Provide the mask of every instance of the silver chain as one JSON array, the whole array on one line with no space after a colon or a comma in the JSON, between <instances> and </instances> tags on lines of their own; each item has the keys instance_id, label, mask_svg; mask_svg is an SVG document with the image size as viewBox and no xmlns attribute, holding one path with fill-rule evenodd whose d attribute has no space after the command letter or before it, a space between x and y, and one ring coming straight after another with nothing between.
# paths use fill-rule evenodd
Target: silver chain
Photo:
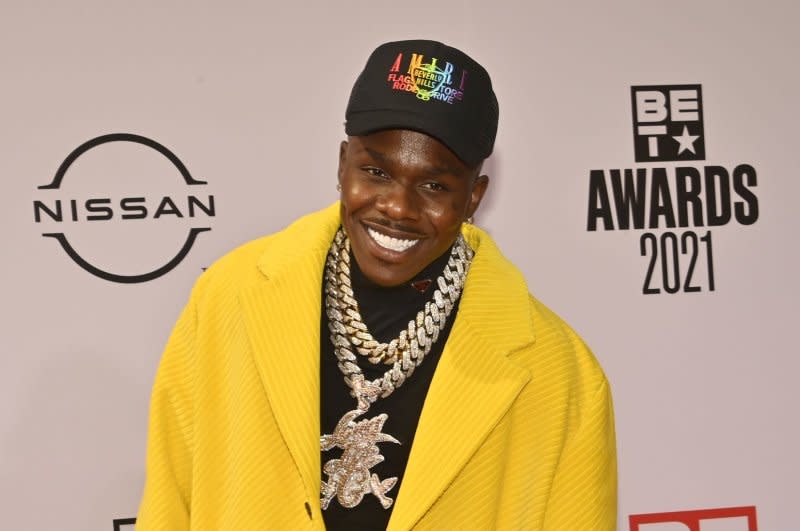
<instances>
[{"instance_id":1,"label":"silver chain","mask_svg":"<svg viewBox=\"0 0 800 531\"><path fill-rule=\"evenodd\" d=\"M344 379L357 403L357 409L349 411L340 419L332 433L320 437L321 450L325 452L335 447L343 449L341 457L328 460L322 467L328 479L321 482L320 503L325 511L334 497L346 508L356 507L368 493L374 495L385 510L392 506L394 500L387 495L397 482L397 477L382 479L370 468L385 460L377 444L390 442L400 444L396 438L382 432L384 423L389 419L386 413L357 421L379 397L387 397L407 379L430 351L461 293L473 253L460 234L456 241L442 275L437 278L437 287L432 298L399 335L388 343L380 343L374 339L361 318L350 280L350 244L345 232L340 228L337 232L328 254L325 270L325 307L335 354ZM392 367L380 377L371 381L365 379L353 349L374 363L392 363Z\"/></svg>"},{"instance_id":2,"label":"silver chain","mask_svg":"<svg viewBox=\"0 0 800 531\"><path fill-rule=\"evenodd\" d=\"M362 320L352 287L350 275L350 242L342 228L336 233L327 258L325 272L325 304L334 351L346 383L351 389L351 395L359 400L359 410L381 397L388 396L407 379L430 351L437 339L462 291L465 279L474 253L460 234L457 238L444 271L436 280L436 287L431 298L395 339L385 343L375 340ZM375 363L382 362L393 366L383 376L371 381L365 380L354 351Z\"/></svg>"}]
</instances>

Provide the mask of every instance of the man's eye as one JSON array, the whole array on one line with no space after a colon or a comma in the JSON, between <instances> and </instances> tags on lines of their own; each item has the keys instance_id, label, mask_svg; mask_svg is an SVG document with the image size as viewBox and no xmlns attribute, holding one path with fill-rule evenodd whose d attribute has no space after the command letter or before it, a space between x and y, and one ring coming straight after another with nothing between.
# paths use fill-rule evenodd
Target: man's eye
<instances>
[{"instance_id":1,"label":"man's eye","mask_svg":"<svg viewBox=\"0 0 800 531\"><path fill-rule=\"evenodd\" d=\"M431 182L423 184L423 187L429 190L434 191L446 191L447 189L446 187L439 183L435 182Z\"/></svg>"},{"instance_id":2,"label":"man's eye","mask_svg":"<svg viewBox=\"0 0 800 531\"><path fill-rule=\"evenodd\" d=\"M372 176L380 178L386 178L388 175L382 169L374 167L368 167L370 166L366 167L363 167L362 170L366 172Z\"/></svg>"}]
</instances>

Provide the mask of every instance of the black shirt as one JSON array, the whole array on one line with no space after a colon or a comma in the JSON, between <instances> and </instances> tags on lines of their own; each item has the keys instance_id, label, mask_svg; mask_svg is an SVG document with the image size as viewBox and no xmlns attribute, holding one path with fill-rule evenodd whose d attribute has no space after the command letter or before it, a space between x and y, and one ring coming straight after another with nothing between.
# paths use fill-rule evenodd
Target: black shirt
<instances>
[{"instance_id":1,"label":"black shirt","mask_svg":"<svg viewBox=\"0 0 800 531\"><path fill-rule=\"evenodd\" d=\"M369 469L382 480L396 476L399 482L385 495L396 501L424 401L445 343L449 335L458 307L457 303L436 342L420 365L404 383L386 398L379 398L359 420L373 417L381 413L389 414L382 431L401 441L400 445L390 442L379 443L378 447L385 460ZM400 333L432 297L436 284L435 280L442 272L450 256L450 249L431 263L410 282L400 286L386 288L374 284L365 277L351 254L351 280L362 318L374 338L382 342L388 342ZM356 409L356 400L352 397L339 369L330 336L323 295L323 304L321 324L321 372L320 387L321 407L321 434L330 434L346 412ZM334 496L329 507L322 512L326 528L330 530L386 530L393 506L385 510L373 494L367 493L357 507L349 509L342 507ZM374 365L359 355L358 364L368 381L382 376L392 366L383 363ZM322 465L331 459L339 458L343 450L335 448L321 453ZM434 280L423 294L410 284L421 279ZM328 479L323 472L322 481Z\"/></svg>"}]
</instances>

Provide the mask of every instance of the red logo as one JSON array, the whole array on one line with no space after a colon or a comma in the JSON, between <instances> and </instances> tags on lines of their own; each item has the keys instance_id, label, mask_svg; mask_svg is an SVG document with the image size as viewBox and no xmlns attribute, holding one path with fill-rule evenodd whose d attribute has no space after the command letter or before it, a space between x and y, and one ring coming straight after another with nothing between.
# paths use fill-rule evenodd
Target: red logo
<instances>
[{"instance_id":1,"label":"red logo","mask_svg":"<svg viewBox=\"0 0 800 531\"><path fill-rule=\"evenodd\" d=\"M630 531L757 531L756 506L739 507L660 513L632 515L629 517Z\"/></svg>"}]
</instances>

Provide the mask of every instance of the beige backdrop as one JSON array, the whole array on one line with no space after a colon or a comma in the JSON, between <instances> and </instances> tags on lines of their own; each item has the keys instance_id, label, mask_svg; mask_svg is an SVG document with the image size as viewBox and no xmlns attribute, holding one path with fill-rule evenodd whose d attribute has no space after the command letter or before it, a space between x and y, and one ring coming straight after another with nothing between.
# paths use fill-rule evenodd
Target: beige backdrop
<instances>
[{"instance_id":1,"label":"beige backdrop","mask_svg":"<svg viewBox=\"0 0 800 531\"><path fill-rule=\"evenodd\" d=\"M3 243L0 390L0 494L3 529L112 530L114 520L135 517L142 485L148 397L156 366L169 330L202 268L237 244L285 226L297 216L335 200L335 168L347 95L368 53L379 42L404 38L436 38L467 50L491 71L502 110L496 152L488 166L494 181L477 220L526 274L532 292L568 320L592 346L612 381L616 405L620 467L620 530L629 530L628 515L755 505L761 530L796 530L800 447L797 328L798 269L798 68L800 8L793 1L551 2L419 1L389 2L125 2L115 1L29 2L2 0L0 4L0 173L4 189L0 228ZM731 170L742 163L756 168L759 217L755 224L679 228L713 236L714 292L708 291L707 259L701 252L696 266L701 293L643 295L642 287L651 254L640 254L640 239L646 231L660 238L667 230L586 231L590 170L718 165ZM630 86L702 84L706 161L635 163ZM81 269L49 234L62 232L81 257L100 269L123 276L146 274L174 258L193 228L204 228L183 260L165 275L143 283L112 283ZM174 164L151 147L123 140L95 146L74 161L57 189L44 189L71 151L92 139L112 132L141 135L170 149L201 184L188 185ZM706 521L701 529L748 530L746 520ZM683 524L650 524L641 531L689 529ZM147 208L146 219L122 219L135 206ZM188 210L191 195L211 211ZM41 208L54 210L61 201L61 222Z\"/></svg>"}]
</instances>

